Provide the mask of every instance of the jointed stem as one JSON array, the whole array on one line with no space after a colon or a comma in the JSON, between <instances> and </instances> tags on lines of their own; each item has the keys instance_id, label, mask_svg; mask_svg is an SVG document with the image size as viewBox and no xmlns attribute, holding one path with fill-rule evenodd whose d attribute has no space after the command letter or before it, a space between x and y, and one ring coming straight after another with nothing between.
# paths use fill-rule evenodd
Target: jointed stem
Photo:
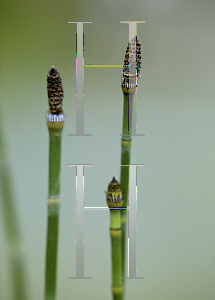
<instances>
[{"instance_id":1,"label":"jointed stem","mask_svg":"<svg viewBox=\"0 0 215 300\"><path fill-rule=\"evenodd\" d=\"M112 275L112 281L114 286L118 286L122 284L121 279L121 231L119 228L119 236L114 236L110 234L111 235L112 253L112 271L113 269Z\"/></svg>"},{"instance_id":2,"label":"jointed stem","mask_svg":"<svg viewBox=\"0 0 215 300\"><path fill-rule=\"evenodd\" d=\"M129 172L130 156L132 140L131 139L132 125L133 103L133 98L134 94L132 93L130 94L124 94L123 122L122 138L121 149L121 163L120 180L120 184L123 191L124 202L123 206L125 209L121 211L122 236L122 277L126 277L125 273L126 259L126 255L127 233L127 216L128 198L129 176ZM125 291L125 279L121 279L124 286L124 293Z\"/></svg>"},{"instance_id":3,"label":"jointed stem","mask_svg":"<svg viewBox=\"0 0 215 300\"><path fill-rule=\"evenodd\" d=\"M122 272L122 267L121 246L121 233L122 235L120 216L120 210L118 209L110 209L111 221L110 235L111 237L111 246L112 266L112 288L113 298L114 300L119 299L123 299L122 297L123 293L123 289L121 276Z\"/></svg>"},{"instance_id":4,"label":"jointed stem","mask_svg":"<svg viewBox=\"0 0 215 300\"><path fill-rule=\"evenodd\" d=\"M122 239L121 249L122 259L122 277L125 278L126 254L127 230L127 212L128 202L129 180L129 173L130 157L132 138L131 140L132 132L132 126L133 104L133 99L136 89L137 83L140 77L141 59L141 44L138 42L136 34L135 37L128 44L125 56L123 68L123 76L121 85L124 96L123 115L122 137L121 142L121 157L120 180L120 184L123 194L124 201L121 212ZM124 293L122 297L124 300L125 290L125 279L122 279L122 283L124 287Z\"/></svg>"},{"instance_id":5,"label":"jointed stem","mask_svg":"<svg viewBox=\"0 0 215 300\"><path fill-rule=\"evenodd\" d=\"M111 246L112 268L112 294L114 300L123 300L123 291L122 278L121 280L122 274L122 266L121 243L121 236L122 234L121 225L120 208L123 204L123 195L122 190L119 184L115 179L114 176L108 187L107 196L106 200L108 205L110 209L110 228Z\"/></svg>"},{"instance_id":6,"label":"jointed stem","mask_svg":"<svg viewBox=\"0 0 215 300\"><path fill-rule=\"evenodd\" d=\"M45 299L48 300L54 300L56 297L56 287L57 265L58 236L59 211L60 203L59 193L60 195L60 181L61 141L61 135L64 122L58 122L55 129L50 127L54 125L50 123L52 122L47 122L49 130L50 143L49 144L49 186L48 209L48 214L47 237L46 260ZM62 123L62 128L58 129L59 123Z\"/></svg>"},{"instance_id":7,"label":"jointed stem","mask_svg":"<svg viewBox=\"0 0 215 300\"><path fill-rule=\"evenodd\" d=\"M49 108L47 115L47 124L49 132L49 179L48 212L46 257L45 286L45 300L55 300L56 296L57 259L58 241L59 212L60 202L60 176L61 154L61 137L65 119L62 106L63 96L64 94L62 82L59 72L52 65L52 67L47 76L47 85Z\"/></svg>"}]
</instances>

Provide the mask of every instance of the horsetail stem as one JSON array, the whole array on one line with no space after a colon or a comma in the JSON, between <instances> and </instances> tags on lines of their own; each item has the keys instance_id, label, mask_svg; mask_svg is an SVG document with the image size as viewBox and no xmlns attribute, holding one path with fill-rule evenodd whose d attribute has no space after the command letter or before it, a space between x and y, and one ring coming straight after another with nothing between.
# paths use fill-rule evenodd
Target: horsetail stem
<instances>
[{"instance_id":1,"label":"horsetail stem","mask_svg":"<svg viewBox=\"0 0 215 300\"><path fill-rule=\"evenodd\" d=\"M141 45L137 39L137 36L135 36L128 45L125 56L124 64L123 69L123 75L121 87L124 95L123 118L122 132L121 147L121 157L120 180L120 184L123 191L124 201L123 207L125 208L121 210L122 237L122 277L125 277L126 255L127 233L127 213L128 199L129 177L129 169L131 149L132 139L131 140L132 132L132 126L133 104L133 98L136 91L137 83L140 77L141 59ZM122 282L125 288L125 279L122 279Z\"/></svg>"},{"instance_id":2,"label":"horsetail stem","mask_svg":"<svg viewBox=\"0 0 215 300\"><path fill-rule=\"evenodd\" d=\"M54 67L52 67L47 76L47 84L49 104L50 109L47 114L47 124L49 132L49 177L48 200L48 215L47 234L46 257L45 286L45 300L54 300L56 297L56 287L57 265L58 234L59 211L60 205L60 173L61 151L61 143L62 131L64 126L65 118L62 107L63 95L64 95L62 83L60 75Z\"/></svg>"},{"instance_id":3,"label":"horsetail stem","mask_svg":"<svg viewBox=\"0 0 215 300\"><path fill-rule=\"evenodd\" d=\"M123 204L123 195L122 190L118 182L114 176L112 180L109 184L108 189L106 193L106 200L109 207L110 213L110 228L111 246L112 268L112 294L114 300L123 300L123 286L121 276L122 278L122 268L121 245L121 237L122 231L121 227L120 208Z\"/></svg>"},{"instance_id":4,"label":"horsetail stem","mask_svg":"<svg viewBox=\"0 0 215 300\"><path fill-rule=\"evenodd\" d=\"M11 173L7 161L6 150L5 152L3 137L2 124L0 124L0 176L1 194L0 201L2 205L5 227L7 242L9 263L11 268L12 286L13 284L13 299L17 300L21 299L26 300L28 295L27 294L26 284L25 279L25 263L24 259L21 245L20 240L20 232L19 225L17 217L17 213L15 200L15 196L13 192L13 188L11 182Z\"/></svg>"}]
</instances>

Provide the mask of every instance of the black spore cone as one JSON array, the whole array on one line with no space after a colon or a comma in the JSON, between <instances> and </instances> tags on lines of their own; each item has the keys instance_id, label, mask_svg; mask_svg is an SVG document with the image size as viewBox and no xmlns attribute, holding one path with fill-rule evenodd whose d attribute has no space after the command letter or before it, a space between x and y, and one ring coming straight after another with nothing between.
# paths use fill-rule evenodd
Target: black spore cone
<instances>
[{"instance_id":1,"label":"black spore cone","mask_svg":"<svg viewBox=\"0 0 215 300\"><path fill-rule=\"evenodd\" d=\"M52 114L57 114L55 115L62 114L63 114L62 104L64 96L64 94L62 82L59 72L52 66L52 67L47 76L47 82L48 100L51 113Z\"/></svg>"},{"instance_id":2,"label":"black spore cone","mask_svg":"<svg viewBox=\"0 0 215 300\"><path fill-rule=\"evenodd\" d=\"M137 83L140 77L140 70L142 61L141 60L141 45L138 40L136 34L135 36L128 45L126 51L124 62L123 69L122 88L133 88L137 86Z\"/></svg>"},{"instance_id":3,"label":"black spore cone","mask_svg":"<svg viewBox=\"0 0 215 300\"><path fill-rule=\"evenodd\" d=\"M111 182L110 182L108 186L108 190L106 194L106 200L109 207L120 207L123 203L124 199L123 198L123 192L119 183L115 178L114 176Z\"/></svg>"}]
</instances>

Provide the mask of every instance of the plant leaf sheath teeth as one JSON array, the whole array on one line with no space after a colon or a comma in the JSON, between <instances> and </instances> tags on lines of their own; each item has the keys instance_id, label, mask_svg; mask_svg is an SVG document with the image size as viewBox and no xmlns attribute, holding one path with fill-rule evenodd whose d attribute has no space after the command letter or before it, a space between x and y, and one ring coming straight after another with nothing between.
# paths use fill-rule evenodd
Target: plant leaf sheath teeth
<instances>
[{"instance_id":1,"label":"plant leaf sheath teeth","mask_svg":"<svg viewBox=\"0 0 215 300\"><path fill-rule=\"evenodd\" d=\"M122 81L121 85L122 85L123 92L126 92L128 88L129 89L135 89L138 81L141 76L140 74L141 62L142 64L141 57L141 45L137 39L137 38L136 34L135 36L128 45L127 48L124 61L123 70L123 74Z\"/></svg>"},{"instance_id":2,"label":"plant leaf sheath teeth","mask_svg":"<svg viewBox=\"0 0 215 300\"><path fill-rule=\"evenodd\" d=\"M52 66L52 67L47 76L47 83L48 99L50 111L52 115L56 115L63 114L62 101L63 103L64 94L62 82L59 72Z\"/></svg>"},{"instance_id":3,"label":"plant leaf sheath teeth","mask_svg":"<svg viewBox=\"0 0 215 300\"><path fill-rule=\"evenodd\" d=\"M121 207L123 203L123 193L120 185L117 180L116 180L114 176L112 180L109 184L108 189L106 193L106 200L109 207Z\"/></svg>"},{"instance_id":4,"label":"plant leaf sheath teeth","mask_svg":"<svg viewBox=\"0 0 215 300\"><path fill-rule=\"evenodd\" d=\"M63 122L65 121L65 117L64 114L55 115L48 113L47 112L46 121L49 122Z\"/></svg>"}]
</instances>

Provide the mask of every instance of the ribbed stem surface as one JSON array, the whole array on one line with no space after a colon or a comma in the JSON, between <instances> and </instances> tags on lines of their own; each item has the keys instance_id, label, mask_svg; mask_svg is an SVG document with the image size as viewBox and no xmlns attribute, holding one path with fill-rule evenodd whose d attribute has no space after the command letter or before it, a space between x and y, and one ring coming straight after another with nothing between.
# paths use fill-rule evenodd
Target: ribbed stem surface
<instances>
[{"instance_id":1,"label":"ribbed stem surface","mask_svg":"<svg viewBox=\"0 0 215 300\"><path fill-rule=\"evenodd\" d=\"M133 99L134 95L133 93L131 94L124 94L124 98L123 113L123 121L122 134L123 134L122 138L131 138L132 128L132 123L133 105Z\"/></svg>"},{"instance_id":2,"label":"ribbed stem surface","mask_svg":"<svg viewBox=\"0 0 215 300\"><path fill-rule=\"evenodd\" d=\"M48 219L47 238L47 242L46 263L46 292L45 290L46 296L45 300L55 300L56 288L57 266L57 261L58 239L58 234L59 212L59 205L56 205L55 209L54 209L52 204L48 204Z\"/></svg>"},{"instance_id":3,"label":"ribbed stem surface","mask_svg":"<svg viewBox=\"0 0 215 300\"><path fill-rule=\"evenodd\" d=\"M113 299L116 300L121 300L123 296L122 278L122 266L121 245L121 227L120 214L120 210L116 209L110 209L111 225L110 231L111 241L111 246L112 268L112 291Z\"/></svg>"},{"instance_id":4,"label":"ribbed stem surface","mask_svg":"<svg viewBox=\"0 0 215 300\"><path fill-rule=\"evenodd\" d=\"M49 130L49 186L48 209L48 213L47 236L46 257L45 290L45 300L52 300L56 299L56 289L57 267L57 262L58 240L59 212L60 202L59 193L60 195L60 177L61 155L61 143L62 129L58 130Z\"/></svg>"},{"instance_id":5,"label":"ribbed stem surface","mask_svg":"<svg viewBox=\"0 0 215 300\"><path fill-rule=\"evenodd\" d=\"M49 196L59 196L60 192L60 176L61 156L61 146L62 130L49 130Z\"/></svg>"},{"instance_id":6,"label":"ribbed stem surface","mask_svg":"<svg viewBox=\"0 0 215 300\"><path fill-rule=\"evenodd\" d=\"M124 199L123 208L127 208L128 204L128 199L129 177L129 170L130 158L131 148L132 140L131 142L132 124L133 104L133 100L134 94L124 94L123 118L122 136L121 149L121 165L125 166L121 166L120 175L120 184L123 191L123 195ZM125 271L126 263L126 257L127 235L127 209L121 211L122 233L122 242L121 246L122 256L122 277L126 277ZM124 286L124 293L125 291L125 279L121 279Z\"/></svg>"}]
</instances>

